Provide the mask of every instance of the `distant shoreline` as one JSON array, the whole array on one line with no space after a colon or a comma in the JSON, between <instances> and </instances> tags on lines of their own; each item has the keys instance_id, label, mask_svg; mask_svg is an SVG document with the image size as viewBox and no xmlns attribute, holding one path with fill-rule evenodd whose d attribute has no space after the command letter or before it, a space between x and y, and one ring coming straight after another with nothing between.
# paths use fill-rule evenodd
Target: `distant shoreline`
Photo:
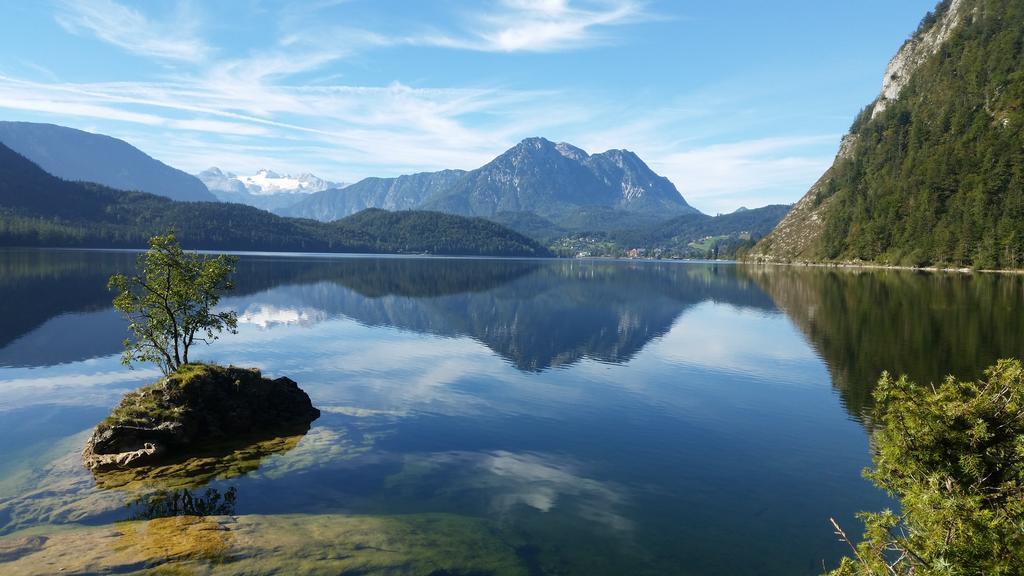
<instances>
[{"instance_id":1,"label":"distant shoreline","mask_svg":"<svg viewBox=\"0 0 1024 576\"><path fill-rule=\"evenodd\" d=\"M243 256L274 256L330 258L337 257L360 258L422 258L445 259L491 259L514 260L559 260L558 256L523 256L477 255L410 253L337 252L264 251L254 250L224 250L191 248L186 251L208 254L223 254ZM57 246L0 246L0 251L7 250L20 250L33 251L37 250L58 251L103 252L144 253L146 248L65 247Z\"/></svg>"},{"instance_id":2,"label":"distant shoreline","mask_svg":"<svg viewBox=\"0 0 1024 576\"><path fill-rule=\"evenodd\" d=\"M804 261L790 262L744 260L737 260L738 263L748 265L785 266L796 266L826 268L861 269L908 271L925 272L934 272L968 274L979 273L991 273L1015 275L1024 273L1024 269L974 269L967 267L956 268L952 267L938 267L934 266L922 267L891 265L872 263L826 262L810 262Z\"/></svg>"}]
</instances>

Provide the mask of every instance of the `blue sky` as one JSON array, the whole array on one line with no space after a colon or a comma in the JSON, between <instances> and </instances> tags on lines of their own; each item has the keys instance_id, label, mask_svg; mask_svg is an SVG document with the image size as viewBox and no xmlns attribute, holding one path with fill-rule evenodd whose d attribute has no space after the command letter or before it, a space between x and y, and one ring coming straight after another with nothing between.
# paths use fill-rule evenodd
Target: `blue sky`
<instances>
[{"instance_id":1,"label":"blue sky","mask_svg":"<svg viewBox=\"0 0 1024 576\"><path fill-rule=\"evenodd\" d=\"M709 213L797 200L830 163L840 140L856 113L878 94L886 63L934 4L934 0L495 0L490 2L389 0L234 1L0 0L0 119L45 121L121 137L161 160L193 173L213 165L243 174L265 167L290 173L310 172L339 182L445 168L473 169L530 135L570 142L593 153L617 147L633 150L676 185L691 204Z\"/></svg>"}]
</instances>

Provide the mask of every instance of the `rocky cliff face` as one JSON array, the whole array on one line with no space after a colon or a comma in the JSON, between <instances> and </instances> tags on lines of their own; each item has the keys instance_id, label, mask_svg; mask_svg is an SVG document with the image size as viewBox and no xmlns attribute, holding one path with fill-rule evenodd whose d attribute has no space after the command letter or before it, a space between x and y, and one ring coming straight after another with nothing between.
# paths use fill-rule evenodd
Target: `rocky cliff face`
<instances>
[{"instance_id":1,"label":"rocky cliff face","mask_svg":"<svg viewBox=\"0 0 1024 576\"><path fill-rule=\"evenodd\" d=\"M830 168L790 210L769 235L756 245L749 257L761 261L791 261L811 258L811 253L821 236L825 226L825 216L833 198L822 198L832 179L833 170ZM856 137L848 134L841 143L835 162L851 156Z\"/></svg>"},{"instance_id":2,"label":"rocky cliff face","mask_svg":"<svg viewBox=\"0 0 1024 576\"><path fill-rule=\"evenodd\" d=\"M915 70L929 57L936 53L942 45L950 36L960 19L963 0L948 0L939 6L938 14L934 16L935 21L930 24L928 29L916 34L904 44L887 66L880 95L874 104L871 115L872 119L882 113L890 103L898 98Z\"/></svg>"},{"instance_id":3,"label":"rocky cliff face","mask_svg":"<svg viewBox=\"0 0 1024 576\"><path fill-rule=\"evenodd\" d=\"M755 246L748 258L753 260L783 262L821 260L821 239L827 223L827 216L835 201L833 179L836 166L844 161L854 159L857 153L858 134L852 129L842 140L834 163L797 203L771 233ZM937 53L963 20L966 12L964 0L945 0L922 24L921 28L905 43L887 66L880 94L856 122L877 117L898 99L914 74L929 58Z\"/></svg>"}]
</instances>

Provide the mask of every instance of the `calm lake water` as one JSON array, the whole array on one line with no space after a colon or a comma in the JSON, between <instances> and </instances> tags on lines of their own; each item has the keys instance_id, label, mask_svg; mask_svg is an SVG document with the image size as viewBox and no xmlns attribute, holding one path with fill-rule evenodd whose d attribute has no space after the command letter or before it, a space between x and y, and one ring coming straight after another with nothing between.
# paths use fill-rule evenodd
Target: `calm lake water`
<instances>
[{"instance_id":1,"label":"calm lake water","mask_svg":"<svg viewBox=\"0 0 1024 576\"><path fill-rule=\"evenodd\" d=\"M860 476L870 461L870 390L883 369L931 381L949 373L973 377L998 357L1024 356L1024 285L1021 277L758 267L713 263L501 260L244 255L239 262L235 291L222 302L239 313L239 332L199 351L201 360L260 367L266 375L294 378L324 413L304 436L167 473L167 479L124 481L96 478L81 467L77 456L90 429L128 391L157 377L150 368L125 369L118 360L126 326L111 306L104 282L111 273L132 269L134 253L8 250L0 260L0 573L96 572L133 573L167 560L191 573L323 572L449 574L816 574L845 552L830 530L830 515L858 534L854 512L894 505ZM157 522L196 509L233 516L215 542L197 541L197 549L174 549Z\"/></svg>"}]
</instances>

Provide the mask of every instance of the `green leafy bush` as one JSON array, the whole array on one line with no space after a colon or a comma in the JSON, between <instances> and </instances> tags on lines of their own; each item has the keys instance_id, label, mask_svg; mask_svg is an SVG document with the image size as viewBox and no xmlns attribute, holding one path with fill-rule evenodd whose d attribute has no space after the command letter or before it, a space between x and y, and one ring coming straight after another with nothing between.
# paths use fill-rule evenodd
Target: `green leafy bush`
<instances>
[{"instance_id":1,"label":"green leafy bush","mask_svg":"<svg viewBox=\"0 0 1024 576\"><path fill-rule=\"evenodd\" d=\"M1018 360L1002 360L985 371L985 380L962 382L951 377L939 385L921 385L902 377L895 380L884 374L876 391L875 415L880 425L874 436L874 468L865 474L880 487L900 498L902 511L862 514L867 527L863 540L832 574L836 576L873 575L1015 575L1024 573L1024 370ZM842 540L850 541L837 524L836 529Z\"/></svg>"}]
</instances>

